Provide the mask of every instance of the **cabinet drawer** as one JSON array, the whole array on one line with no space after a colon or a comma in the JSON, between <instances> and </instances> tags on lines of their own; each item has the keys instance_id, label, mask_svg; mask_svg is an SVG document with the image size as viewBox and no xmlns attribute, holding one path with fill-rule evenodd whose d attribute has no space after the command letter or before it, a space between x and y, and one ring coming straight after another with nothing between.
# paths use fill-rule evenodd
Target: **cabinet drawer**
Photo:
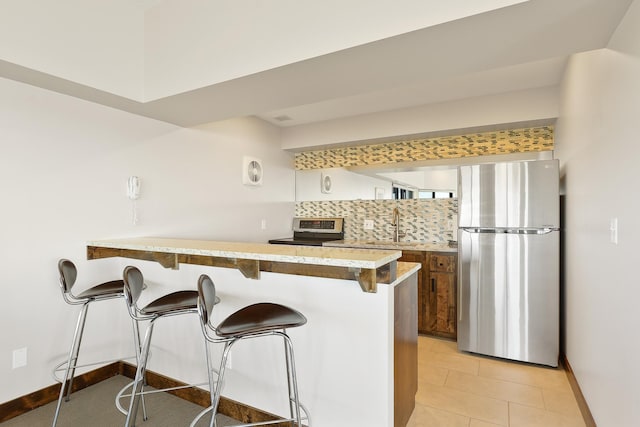
<instances>
[{"instance_id":1,"label":"cabinet drawer","mask_svg":"<svg viewBox=\"0 0 640 427\"><path fill-rule=\"evenodd\" d=\"M430 271L443 272L455 272L456 266L456 255L440 254L431 254L430 259Z\"/></svg>"}]
</instances>

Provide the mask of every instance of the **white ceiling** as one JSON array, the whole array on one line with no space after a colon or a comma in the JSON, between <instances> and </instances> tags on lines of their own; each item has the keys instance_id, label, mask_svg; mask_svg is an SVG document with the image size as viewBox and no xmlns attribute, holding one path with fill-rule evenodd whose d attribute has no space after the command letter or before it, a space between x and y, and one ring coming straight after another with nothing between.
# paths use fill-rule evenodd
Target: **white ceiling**
<instances>
[{"instance_id":1,"label":"white ceiling","mask_svg":"<svg viewBox=\"0 0 640 427\"><path fill-rule=\"evenodd\" d=\"M80 74L85 63L74 61L71 43L83 34L67 38L66 62L55 63L55 51L47 64L38 50L44 39L32 34L32 44L17 36L7 43L6 32L30 27L24 23L8 25L28 16L35 18L33 7L48 0L8 0L2 4L0 41L0 77L13 79L182 126L191 126L238 116L255 115L280 126L290 126L464 98L558 85L568 57L573 53L605 47L632 0L514 0L400 1L328 0L321 2L297 0L260 1L148 0L109 2L105 0L59 0L77 13L88 14L88 3L132 8L132 14L126 22L114 11L122 34L127 29L133 37L144 37L144 43L129 43L120 37L121 49L112 49L118 58L112 70L108 65L87 69L88 79ZM227 13L217 17L219 26L208 26L208 20L190 18L213 5ZM121 68L133 75L125 76L127 91L106 80ZM187 40L190 27L212 28L203 39L202 32ZM95 14L92 25L85 25L87 38L105 13ZM252 10L252 26L243 25L239 33L238 24ZM135 29L136 18L144 19L144 30ZM49 31L65 31L65 25L50 26ZM272 28L275 43L265 43ZM43 21L34 23L34 32L41 26ZM243 11L243 16L233 16L234 11ZM104 75L91 79L103 69ZM222 35L214 31L226 29ZM223 58L227 50L232 56Z\"/></svg>"}]
</instances>

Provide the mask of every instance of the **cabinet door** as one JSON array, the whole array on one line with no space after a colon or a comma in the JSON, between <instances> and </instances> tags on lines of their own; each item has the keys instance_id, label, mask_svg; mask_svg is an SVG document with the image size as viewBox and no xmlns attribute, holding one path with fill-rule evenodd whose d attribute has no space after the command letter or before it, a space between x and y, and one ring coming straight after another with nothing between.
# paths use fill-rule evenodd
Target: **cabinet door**
<instances>
[{"instance_id":1,"label":"cabinet door","mask_svg":"<svg viewBox=\"0 0 640 427\"><path fill-rule=\"evenodd\" d=\"M456 290L455 275L451 273L431 272L430 279L430 311L432 315L430 321L431 330L438 335L455 338L456 334Z\"/></svg>"},{"instance_id":2,"label":"cabinet door","mask_svg":"<svg viewBox=\"0 0 640 427\"><path fill-rule=\"evenodd\" d=\"M434 252L429 254L429 275L428 279L429 297L429 310L430 316L428 320L428 326L431 334L454 339L457 337L457 286L456 275L457 255L450 253L442 253Z\"/></svg>"},{"instance_id":3,"label":"cabinet door","mask_svg":"<svg viewBox=\"0 0 640 427\"><path fill-rule=\"evenodd\" d=\"M417 275L417 297L418 319L418 333L424 334L429 333L429 300L428 273L427 252L415 251L403 251L403 254L399 261L412 262L421 264L421 268Z\"/></svg>"}]
</instances>

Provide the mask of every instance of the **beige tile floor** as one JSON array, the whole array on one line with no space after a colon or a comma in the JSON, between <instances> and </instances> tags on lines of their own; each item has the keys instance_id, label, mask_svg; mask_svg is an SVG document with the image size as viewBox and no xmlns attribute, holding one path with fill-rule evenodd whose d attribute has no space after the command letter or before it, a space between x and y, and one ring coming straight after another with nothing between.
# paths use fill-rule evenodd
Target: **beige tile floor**
<instances>
[{"instance_id":1,"label":"beige tile floor","mask_svg":"<svg viewBox=\"0 0 640 427\"><path fill-rule=\"evenodd\" d=\"M418 391L416 397L416 407L407 427L494 427L498 426L521 427L572 427L585 425L564 370L548 368L458 352L455 342L435 338L420 336L418 340Z\"/></svg>"}]
</instances>

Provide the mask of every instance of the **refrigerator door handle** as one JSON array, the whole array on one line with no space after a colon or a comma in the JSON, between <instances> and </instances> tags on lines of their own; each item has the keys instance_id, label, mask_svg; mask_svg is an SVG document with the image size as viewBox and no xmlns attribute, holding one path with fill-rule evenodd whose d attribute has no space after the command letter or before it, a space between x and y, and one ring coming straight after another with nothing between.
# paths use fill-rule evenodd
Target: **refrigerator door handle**
<instances>
[{"instance_id":1,"label":"refrigerator door handle","mask_svg":"<svg viewBox=\"0 0 640 427\"><path fill-rule=\"evenodd\" d=\"M460 322L463 320L462 311L462 290L459 284L458 287L457 291L458 295L458 303L457 307L458 315L458 322Z\"/></svg>"},{"instance_id":2,"label":"refrigerator door handle","mask_svg":"<svg viewBox=\"0 0 640 427\"><path fill-rule=\"evenodd\" d=\"M462 227L461 230L471 233L477 233L500 234L528 234L541 235L548 234L555 231L558 231L558 228L547 227L539 228L497 228L475 227Z\"/></svg>"},{"instance_id":3,"label":"refrigerator door handle","mask_svg":"<svg viewBox=\"0 0 640 427\"><path fill-rule=\"evenodd\" d=\"M546 227L538 229L534 230L537 232L533 233L524 233L527 234L536 234L540 235L547 234L560 230L557 228Z\"/></svg>"}]
</instances>

